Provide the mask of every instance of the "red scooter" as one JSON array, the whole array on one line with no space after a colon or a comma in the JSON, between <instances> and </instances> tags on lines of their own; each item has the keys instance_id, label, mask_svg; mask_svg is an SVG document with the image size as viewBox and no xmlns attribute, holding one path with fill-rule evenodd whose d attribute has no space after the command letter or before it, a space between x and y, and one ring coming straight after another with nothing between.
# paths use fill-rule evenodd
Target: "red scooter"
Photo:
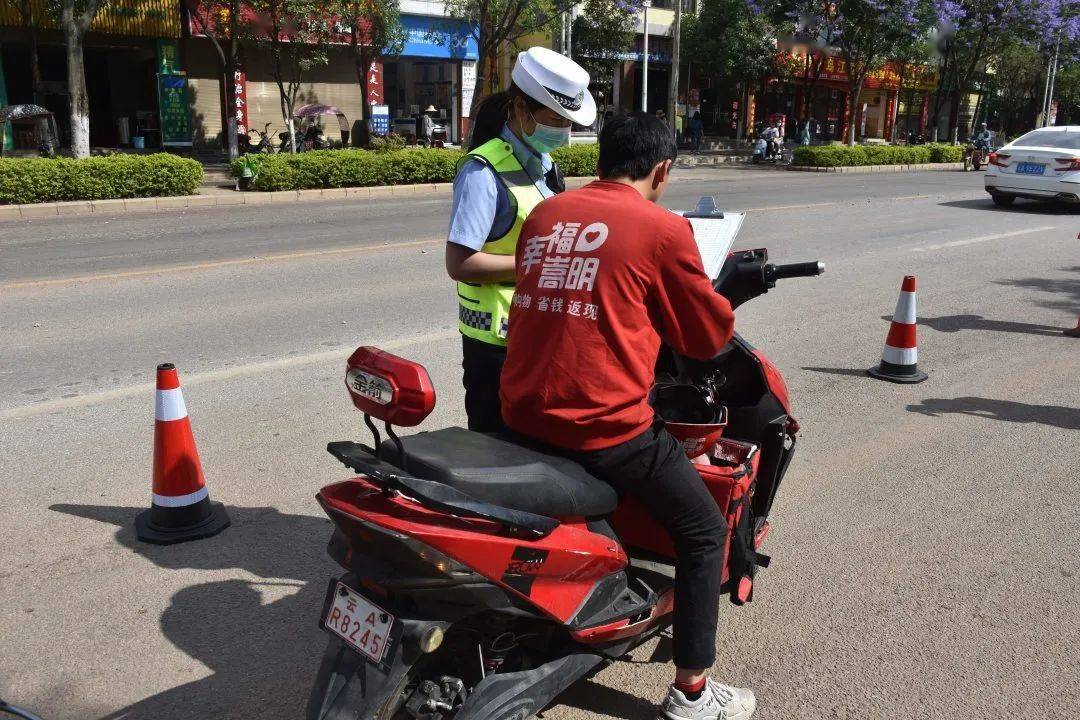
<instances>
[{"instance_id":1,"label":"red scooter","mask_svg":"<svg viewBox=\"0 0 1080 720\"><path fill-rule=\"evenodd\" d=\"M329 583L320 626L331 635L306 712L309 720L525 720L540 711L570 685L593 674L667 628L673 615L673 543L640 505L570 462L491 436L454 427L399 437L392 427L418 425L435 407L435 390L423 366L371 347L360 347L348 360L345 385L374 437L373 446L333 441L327 451L361 475L323 488L316 498L336 526L327 551L347 572ZM724 586L735 605L751 601L756 569L769 563L758 551L769 529L769 511L793 454L798 426L790 411L787 387L777 367L738 335L716 358L703 362L680 357L665 348L658 359L653 404L692 458L730 525ZM734 306L767 292L779 279L819 275L822 264L769 265L766 250L731 252L714 282ZM387 437L383 441L374 420L382 420Z\"/></svg>"}]
</instances>

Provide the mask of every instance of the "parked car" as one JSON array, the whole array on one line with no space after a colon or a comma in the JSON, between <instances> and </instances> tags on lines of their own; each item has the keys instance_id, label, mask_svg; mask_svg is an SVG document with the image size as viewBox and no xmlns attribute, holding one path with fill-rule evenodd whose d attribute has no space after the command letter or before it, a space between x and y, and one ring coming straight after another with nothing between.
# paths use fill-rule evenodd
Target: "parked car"
<instances>
[{"instance_id":1,"label":"parked car","mask_svg":"<svg viewBox=\"0 0 1080 720\"><path fill-rule=\"evenodd\" d=\"M995 204L1003 206L1011 204L1017 197L1080 204L1080 125L1039 128L1027 133L990 154L984 183Z\"/></svg>"}]
</instances>

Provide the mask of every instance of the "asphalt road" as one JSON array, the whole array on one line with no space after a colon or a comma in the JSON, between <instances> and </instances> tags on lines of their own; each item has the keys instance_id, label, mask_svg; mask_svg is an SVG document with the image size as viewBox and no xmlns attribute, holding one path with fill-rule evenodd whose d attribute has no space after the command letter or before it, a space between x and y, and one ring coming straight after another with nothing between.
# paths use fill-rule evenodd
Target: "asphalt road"
<instances>
[{"instance_id":1,"label":"asphalt road","mask_svg":"<svg viewBox=\"0 0 1080 720\"><path fill-rule=\"evenodd\" d=\"M364 435L342 387L343 360L354 346L375 343L427 365L440 395L429 429L463 422L452 287L443 275L440 243L448 206L445 197L371 202L310 203L0 223L0 697L32 707L48 720L299 717L325 640L315 625L327 580L337 569L324 553L328 527L312 497L320 486L348 475L324 450L326 441ZM683 208L710 193L726 208L750 210L738 245L768 248L776 261L824 260L829 272L819 279L790 281L739 311L739 330L779 363L803 428L799 450L777 503L768 546L775 563L760 575L754 602L743 609L723 605L716 677L756 689L762 719L1080 717L1080 540L1080 342L1059 335L1080 313L1080 213L1020 203L1008 210L993 208L976 173L821 175L742 169L686 171L669 192L668 205ZM230 506L234 527L212 540L168 548L138 544L131 523L149 495L154 366L163 360L177 363L212 495ZM650 646L562 696L545 718L649 720L670 676L662 648ZM919 276L920 359L930 381L916 386L890 385L863 375L878 359L902 275Z\"/></svg>"}]
</instances>

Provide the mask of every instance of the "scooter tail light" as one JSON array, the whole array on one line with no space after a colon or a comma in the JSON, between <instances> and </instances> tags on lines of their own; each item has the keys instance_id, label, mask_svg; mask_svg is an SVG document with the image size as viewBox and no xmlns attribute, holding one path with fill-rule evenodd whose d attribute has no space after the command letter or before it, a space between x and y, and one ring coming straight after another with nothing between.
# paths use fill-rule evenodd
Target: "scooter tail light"
<instances>
[{"instance_id":1,"label":"scooter tail light","mask_svg":"<svg viewBox=\"0 0 1080 720\"><path fill-rule=\"evenodd\" d=\"M373 347L359 347L347 361L345 382L353 404L363 412L393 425L411 427L419 424L431 413L435 405L435 391L426 369L419 364Z\"/></svg>"},{"instance_id":2,"label":"scooter tail light","mask_svg":"<svg viewBox=\"0 0 1080 720\"><path fill-rule=\"evenodd\" d=\"M988 157L988 162L992 165L1003 168L1008 166L1008 161L1011 156L1007 154L992 152Z\"/></svg>"}]
</instances>

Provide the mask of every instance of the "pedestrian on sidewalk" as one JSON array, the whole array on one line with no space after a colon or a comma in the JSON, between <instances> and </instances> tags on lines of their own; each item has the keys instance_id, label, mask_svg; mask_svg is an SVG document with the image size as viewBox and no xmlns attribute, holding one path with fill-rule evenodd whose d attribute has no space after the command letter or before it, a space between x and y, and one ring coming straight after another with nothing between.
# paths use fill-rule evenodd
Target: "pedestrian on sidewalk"
<instances>
[{"instance_id":1,"label":"pedestrian on sidewalk","mask_svg":"<svg viewBox=\"0 0 1080 720\"><path fill-rule=\"evenodd\" d=\"M420 144L425 147L431 147L434 124L431 113L437 112L433 105L429 105L419 117L417 124L417 128Z\"/></svg>"},{"instance_id":2,"label":"pedestrian on sidewalk","mask_svg":"<svg viewBox=\"0 0 1080 720\"><path fill-rule=\"evenodd\" d=\"M703 135L703 123L701 119L699 111L694 111L689 120L688 130L690 135L692 145L691 150L696 153L701 151Z\"/></svg>"},{"instance_id":3,"label":"pedestrian on sidewalk","mask_svg":"<svg viewBox=\"0 0 1080 720\"><path fill-rule=\"evenodd\" d=\"M588 89L589 73L567 57L545 48L535 47L518 54L509 89L486 98L474 115L468 154L460 164L454 181L452 210L445 255L446 272L456 281L459 304L459 325L463 346L463 381L469 430L494 433L502 429L499 394L502 365L505 359L508 318L514 290L516 248L522 225L532 208L564 189L563 177L549 155L553 150L569 144L572 125L591 126L596 118L596 104Z\"/></svg>"}]
</instances>

